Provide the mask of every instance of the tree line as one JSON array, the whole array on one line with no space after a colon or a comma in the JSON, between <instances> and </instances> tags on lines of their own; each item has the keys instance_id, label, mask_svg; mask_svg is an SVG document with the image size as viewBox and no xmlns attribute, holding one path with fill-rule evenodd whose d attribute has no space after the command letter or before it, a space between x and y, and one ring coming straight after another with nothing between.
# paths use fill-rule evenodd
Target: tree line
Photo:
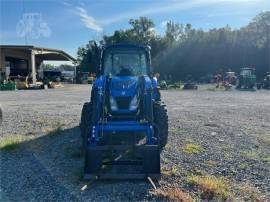
<instances>
[{"instance_id":1,"label":"tree line","mask_svg":"<svg viewBox=\"0 0 270 202\"><path fill-rule=\"evenodd\" d=\"M151 46L152 64L155 72L160 73L162 79L169 78L173 80L182 80L191 75L195 79L199 79L208 75L218 73L222 73L228 71L232 71L239 72L240 68L245 67L251 67L256 69L256 73L259 78L262 78L266 72L270 70L270 11L259 13L249 24L238 29L233 29L228 25L222 28L216 28L207 30L193 28L191 24L180 24L169 20L166 25L166 30L164 36L158 35L155 31L155 23L150 19L146 17L141 17L129 20L130 28L123 30L115 30L112 35L105 35L100 42L90 41L84 46L78 48L77 54L77 58L79 62L79 67L82 72L95 72L100 62L100 53L99 44L126 43L135 43L149 45Z\"/></svg>"}]
</instances>

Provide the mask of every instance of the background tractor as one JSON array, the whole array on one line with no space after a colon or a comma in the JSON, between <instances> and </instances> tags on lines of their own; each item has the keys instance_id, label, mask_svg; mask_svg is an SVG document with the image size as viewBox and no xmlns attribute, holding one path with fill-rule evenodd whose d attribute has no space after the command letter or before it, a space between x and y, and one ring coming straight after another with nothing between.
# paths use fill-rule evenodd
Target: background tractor
<instances>
[{"instance_id":1,"label":"background tractor","mask_svg":"<svg viewBox=\"0 0 270 202\"><path fill-rule=\"evenodd\" d=\"M224 82L225 82L232 85L236 85L237 81L237 77L235 73L236 72L227 72L225 73Z\"/></svg>"},{"instance_id":2,"label":"background tractor","mask_svg":"<svg viewBox=\"0 0 270 202\"><path fill-rule=\"evenodd\" d=\"M167 90L168 88L167 82L165 80L161 80L163 81L160 81L159 86L161 90Z\"/></svg>"},{"instance_id":3,"label":"background tractor","mask_svg":"<svg viewBox=\"0 0 270 202\"><path fill-rule=\"evenodd\" d=\"M83 145L83 151L85 154L85 162L84 175L85 179L99 178L103 179L144 178L150 177L155 179L159 177L160 173L160 152L167 142L168 130L168 122L167 111L164 104L161 101L156 78L152 76L150 52L150 47L133 45L114 44L101 47L101 64L97 73L97 77L93 84L90 102L85 103L82 110L81 121L80 125Z\"/></svg>"},{"instance_id":4,"label":"background tractor","mask_svg":"<svg viewBox=\"0 0 270 202\"><path fill-rule=\"evenodd\" d=\"M268 72L267 72L262 82L258 83L257 84L257 89L269 89L270 91L270 73Z\"/></svg>"},{"instance_id":5,"label":"background tractor","mask_svg":"<svg viewBox=\"0 0 270 202\"><path fill-rule=\"evenodd\" d=\"M250 68L241 68L239 77L238 78L237 88L239 89L243 88L247 89L251 89L255 87L256 83L256 75L254 74L255 70L256 69Z\"/></svg>"},{"instance_id":6,"label":"background tractor","mask_svg":"<svg viewBox=\"0 0 270 202\"><path fill-rule=\"evenodd\" d=\"M198 86L194 81L193 77L190 75L188 75L186 79L186 81L183 87L183 90L197 90L198 88Z\"/></svg>"}]
</instances>

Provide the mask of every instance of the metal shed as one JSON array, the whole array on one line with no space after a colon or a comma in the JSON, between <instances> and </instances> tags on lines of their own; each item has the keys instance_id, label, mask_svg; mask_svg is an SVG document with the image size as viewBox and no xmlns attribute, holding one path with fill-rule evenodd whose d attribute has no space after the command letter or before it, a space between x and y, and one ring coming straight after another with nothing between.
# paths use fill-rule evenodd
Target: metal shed
<instances>
[{"instance_id":1,"label":"metal shed","mask_svg":"<svg viewBox=\"0 0 270 202\"><path fill-rule=\"evenodd\" d=\"M19 75L23 75L31 73L32 77L33 84L35 84L37 80L37 71L44 60L55 61L70 61L76 64L76 59L71 56L65 52L61 50L34 46L30 45L0 45L0 72L5 72L7 64L8 62L10 66L10 75L16 76Z\"/></svg>"}]
</instances>

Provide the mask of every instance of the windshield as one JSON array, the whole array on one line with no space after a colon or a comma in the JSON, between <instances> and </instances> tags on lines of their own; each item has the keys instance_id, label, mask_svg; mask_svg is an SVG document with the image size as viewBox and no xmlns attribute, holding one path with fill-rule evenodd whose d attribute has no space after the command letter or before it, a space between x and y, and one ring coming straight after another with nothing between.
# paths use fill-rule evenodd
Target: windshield
<instances>
[{"instance_id":1,"label":"windshield","mask_svg":"<svg viewBox=\"0 0 270 202\"><path fill-rule=\"evenodd\" d=\"M130 76L135 76L146 75L147 73L147 64L146 53L143 51L108 51L105 53L104 62L104 74L106 75L119 76L123 75Z\"/></svg>"},{"instance_id":2,"label":"windshield","mask_svg":"<svg viewBox=\"0 0 270 202\"><path fill-rule=\"evenodd\" d=\"M240 74L240 75L245 76L251 76L252 75L252 71L250 70L242 70Z\"/></svg>"}]
</instances>

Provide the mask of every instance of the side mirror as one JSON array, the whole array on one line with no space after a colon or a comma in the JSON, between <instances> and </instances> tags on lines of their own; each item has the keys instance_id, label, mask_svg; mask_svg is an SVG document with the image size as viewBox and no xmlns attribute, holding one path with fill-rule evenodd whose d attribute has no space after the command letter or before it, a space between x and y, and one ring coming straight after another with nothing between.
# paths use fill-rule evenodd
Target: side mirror
<instances>
[{"instance_id":1,"label":"side mirror","mask_svg":"<svg viewBox=\"0 0 270 202\"><path fill-rule=\"evenodd\" d=\"M150 78L153 78L154 76L154 74L151 70L149 77L150 75Z\"/></svg>"}]
</instances>

